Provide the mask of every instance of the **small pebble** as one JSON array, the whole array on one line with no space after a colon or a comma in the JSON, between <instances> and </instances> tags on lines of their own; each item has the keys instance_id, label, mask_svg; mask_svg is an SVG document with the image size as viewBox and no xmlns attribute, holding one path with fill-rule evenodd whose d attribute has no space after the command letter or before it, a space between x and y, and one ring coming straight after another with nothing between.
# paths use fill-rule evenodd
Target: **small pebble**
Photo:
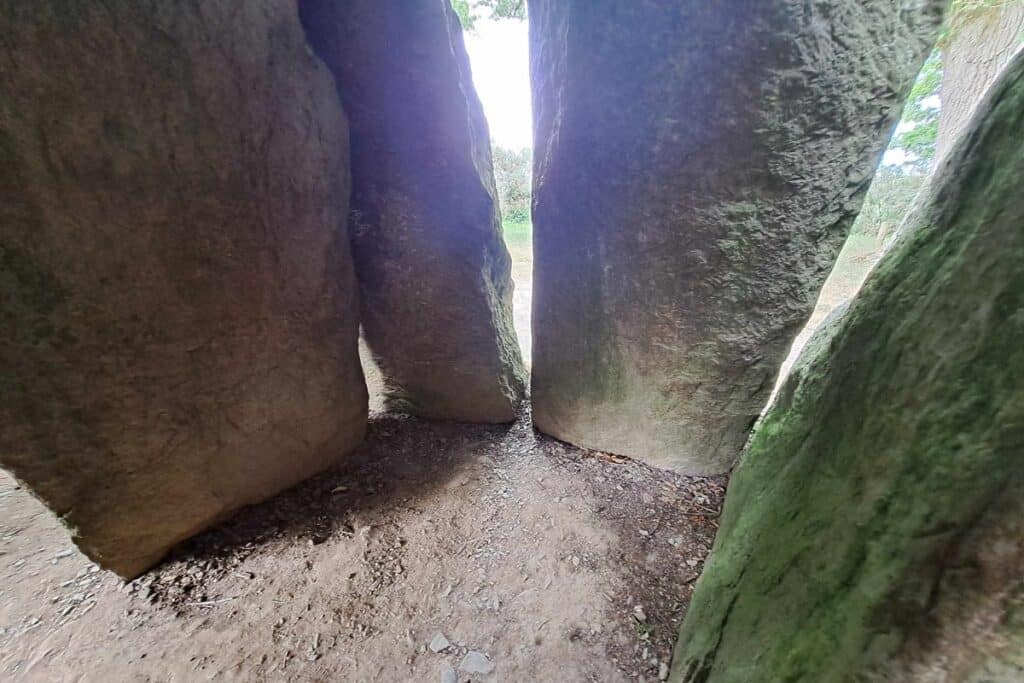
<instances>
[{"instance_id":1,"label":"small pebble","mask_svg":"<svg viewBox=\"0 0 1024 683\"><path fill-rule=\"evenodd\" d=\"M433 653L438 653L449 647L450 643L446 637L442 633L437 633L430 642L428 647Z\"/></svg>"},{"instance_id":2,"label":"small pebble","mask_svg":"<svg viewBox=\"0 0 1024 683\"><path fill-rule=\"evenodd\" d=\"M488 674L493 671L494 665L490 660L486 654L476 651L469 651L462 660L459 666L459 670L471 674Z\"/></svg>"}]
</instances>

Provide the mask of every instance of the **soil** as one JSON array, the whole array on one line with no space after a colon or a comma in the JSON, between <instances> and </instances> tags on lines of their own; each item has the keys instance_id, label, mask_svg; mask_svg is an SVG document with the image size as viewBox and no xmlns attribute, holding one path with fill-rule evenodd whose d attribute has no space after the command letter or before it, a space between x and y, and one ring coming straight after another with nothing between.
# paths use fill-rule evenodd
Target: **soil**
<instances>
[{"instance_id":1,"label":"soil","mask_svg":"<svg viewBox=\"0 0 1024 683\"><path fill-rule=\"evenodd\" d=\"M127 585L81 556L55 518L6 474L0 473L0 676L6 680L187 681L211 679L325 681L439 681L448 665L458 671L457 681L656 681L666 670L676 632L714 537L726 479L686 477L613 456L581 450L533 433L527 414L511 427L487 427L428 422L404 416L375 416L366 444L336 467L263 504L243 510L230 521L184 544L162 565ZM492 671L485 674L459 669L464 659Z\"/></svg>"}]
</instances>

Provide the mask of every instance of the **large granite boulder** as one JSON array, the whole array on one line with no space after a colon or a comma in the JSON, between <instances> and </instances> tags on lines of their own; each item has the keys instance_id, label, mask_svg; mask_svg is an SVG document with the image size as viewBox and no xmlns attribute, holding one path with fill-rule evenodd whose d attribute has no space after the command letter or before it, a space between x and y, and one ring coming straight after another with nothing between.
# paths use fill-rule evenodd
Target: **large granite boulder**
<instances>
[{"instance_id":1,"label":"large granite boulder","mask_svg":"<svg viewBox=\"0 0 1024 683\"><path fill-rule=\"evenodd\" d=\"M1024 139L1024 55L1020 55L980 108L971 128L939 169L927 196L907 220L902 240L887 254L844 316L819 332L756 433L731 482L716 545L696 589L675 653L673 680L690 682L918 680L922 681L1019 680L1024 671L1024 451Z\"/></svg>"},{"instance_id":2,"label":"large granite boulder","mask_svg":"<svg viewBox=\"0 0 1024 683\"><path fill-rule=\"evenodd\" d=\"M502 238L494 185L488 128L471 79L459 21L446 0L413 0L383 3L376 0L300 0L300 12L311 44L332 71L350 121L353 179L351 236L361 295L363 333L384 378L386 406L431 418L479 422L511 422L524 391L525 375L513 326L510 259Z\"/></svg>"},{"instance_id":3,"label":"large granite boulder","mask_svg":"<svg viewBox=\"0 0 1024 683\"><path fill-rule=\"evenodd\" d=\"M0 79L0 357L0 461L63 519L85 554L127 578L157 562L169 547L243 505L260 500L325 467L361 440L365 429L366 393L356 351L358 324L356 289L345 228L348 195L347 134L344 116L329 73L308 48L294 3L289 0L179 2L16 0L0 3L0 29L5 45Z\"/></svg>"},{"instance_id":4,"label":"large granite boulder","mask_svg":"<svg viewBox=\"0 0 1024 683\"><path fill-rule=\"evenodd\" d=\"M530 29L535 136L532 418L541 431L582 446L633 456L690 473L721 473L732 466L772 389L773 381L794 337L811 313L817 295L849 230L910 86L934 38L941 16L942 0L842 0L807 2L792 0L652 0L612 3L583 0L530 0Z\"/></svg>"}]
</instances>

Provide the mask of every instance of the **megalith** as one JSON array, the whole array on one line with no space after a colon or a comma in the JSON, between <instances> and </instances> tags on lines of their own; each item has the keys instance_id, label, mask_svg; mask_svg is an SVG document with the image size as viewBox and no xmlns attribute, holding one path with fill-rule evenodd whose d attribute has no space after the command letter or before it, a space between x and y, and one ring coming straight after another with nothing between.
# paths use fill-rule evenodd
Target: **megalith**
<instances>
[{"instance_id":1,"label":"megalith","mask_svg":"<svg viewBox=\"0 0 1024 683\"><path fill-rule=\"evenodd\" d=\"M311 44L332 71L350 123L352 162L351 240L361 295L363 333L384 380L386 406L430 418L495 423L512 421L524 391L525 375L512 321L511 261L501 235L487 124L471 78L459 22L447 0L415 0L387 4L372 0L300 0L300 12Z\"/></svg>"},{"instance_id":2,"label":"megalith","mask_svg":"<svg viewBox=\"0 0 1024 683\"><path fill-rule=\"evenodd\" d=\"M358 305L346 227L349 185L346 122L329 72L308 48L294 1L284 0L177 2L16 0L0 4L0 30L6 47L0 60L0 365L0 462L61 517L85 555L127 578L159 561L169 547L248 503L258 501L329 465L363 439L367 396L357 356Z\"/></svg>"},{"instance_id":3,"label":"megalith","mask_svg":"<svg viewBox=\"0 0 1024 683\"><path fill-rule=\"evenodd\" d=\"M689 473L720 473L731 468L765 402L791 343L806 319L853 221L907 93L938 29L942 0L837 0L811 3L788 0L660 0L614 3L585 0L530 0L530 36L535 137L532 415L537 429L576 445L632 456Z\"/></svg>"},{"instance_id":4,"label":"megalith","mask_svg":"<svg viewBox=\"0 0 1024 683\"><path fill-rule=\"evenodd\" d=\"M818 332L753 437L730 483L718 537L684 621L673 664L673 680L686 682L1019 680L1024 668L1024 312L1024 113L1024 55L1019 55L979 108L970 128L938 168L930 188L905 223L900 242L885 256L845 314ZM1013 676L969 674L1016 670Z\"/></svg>"}]
</instances>

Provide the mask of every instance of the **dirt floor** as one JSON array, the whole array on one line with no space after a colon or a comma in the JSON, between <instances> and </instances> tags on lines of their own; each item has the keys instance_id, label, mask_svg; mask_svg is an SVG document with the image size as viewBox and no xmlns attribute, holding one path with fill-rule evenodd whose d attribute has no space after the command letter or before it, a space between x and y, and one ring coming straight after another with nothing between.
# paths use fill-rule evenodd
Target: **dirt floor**
<instances>
[{"instance_id":1,"label":"dirt floor","mask_svg":"<svg viewBox=\"0 0 1024 683\"><path fill-rule=\"evenodd\" d=\"M164 565L126 585L79 554L55 519L4 473L0 477L0 680L166 681L225 680L370 681L654 681L665 674L674 637L715 532L726 479L684 477L601 454L579 450L533 433L527 415L511 427L482 427L426 422L402 416L378 416L372 421L367 443L339 466L185 544Z\"/></svg>"}]
</instances>

